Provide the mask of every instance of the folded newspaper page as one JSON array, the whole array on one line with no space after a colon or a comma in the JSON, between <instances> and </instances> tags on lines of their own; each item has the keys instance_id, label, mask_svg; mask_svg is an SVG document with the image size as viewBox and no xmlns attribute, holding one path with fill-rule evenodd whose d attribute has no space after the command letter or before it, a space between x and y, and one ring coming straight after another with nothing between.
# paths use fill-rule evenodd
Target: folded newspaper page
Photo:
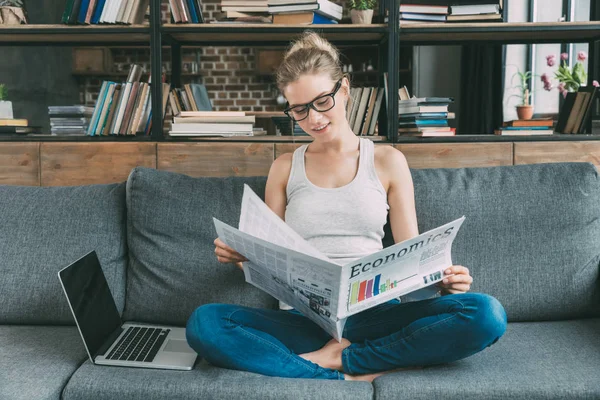
<instances>
[{"instance_id":1,"label":"folded newspaper page","mask_svg":"<svg viewBox=\"0 0 600 400\"><path fill-rule=\"evenodd\" d=\"M217 233L221 240L248 259L243 266L246 281L293 307L316 323L337 340L341 340L346 318L366 309L441 281L444 276L443 271L451 265L451 246L465 217L461 218L412 238L342 266L333 262L307 242L271 210L249 187L245 184L240 220L240 230L213 218Z\"/></svg>"}]
</instances>

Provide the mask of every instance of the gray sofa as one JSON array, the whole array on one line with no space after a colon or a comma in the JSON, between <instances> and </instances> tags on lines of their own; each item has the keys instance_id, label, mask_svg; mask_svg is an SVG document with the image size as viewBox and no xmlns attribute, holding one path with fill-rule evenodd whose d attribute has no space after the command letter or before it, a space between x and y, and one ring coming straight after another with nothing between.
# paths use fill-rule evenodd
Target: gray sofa
<instances>
[{"instance_id":1,"label":"gray sofa","mask_svg":"<svg viewBox=\"0 0 600 400\"><path fill-rule=\"evenodd\" d=\"M471 290L495 295L505 307L509 321L508 330L498 343L471 357L458 362L386 375L372 382L316 381L267 377L251 373L216 368L199 359L192 372L94 366L88 359L56 276L57 271L93 248L97 251L123 319L183 326L196 306L213 301L260 307L276 307L275 299L244 283L243 274L232 266L217 264L213 251L213 216L236 226L244 182L258 193L264 193L265 178L197 178L144 168L135 168L125 184L49 188L0 186L0 399L277 399L600 399L600 181L595 167L581 162L486 168L413 170L419 227L422 232L466 214L466 220L453 246L454 263L469 266L475 281Z\"/></svg>"}]
</instances>

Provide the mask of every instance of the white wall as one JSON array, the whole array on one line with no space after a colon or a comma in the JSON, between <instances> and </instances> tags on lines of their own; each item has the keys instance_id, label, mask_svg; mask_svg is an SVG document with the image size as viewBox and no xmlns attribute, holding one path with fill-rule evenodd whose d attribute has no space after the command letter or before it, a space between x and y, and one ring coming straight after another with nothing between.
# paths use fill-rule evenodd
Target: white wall
<instances>
[{"instance_id":1,"label":"white wall","mask_svg":"<svg viewBox=\"0 0 600 400\"><path fill-rule=\"evenodd\" d=\"M458 126L460 102L460 83L461 61L461 46L420 46L415 48L414 53L414 67L413 71L414 93L410 93L420 97L454 97L454 103L449 107L449 111L456 113L456 120L450 122L450 126Z\"/></svg>"}]
</instances>

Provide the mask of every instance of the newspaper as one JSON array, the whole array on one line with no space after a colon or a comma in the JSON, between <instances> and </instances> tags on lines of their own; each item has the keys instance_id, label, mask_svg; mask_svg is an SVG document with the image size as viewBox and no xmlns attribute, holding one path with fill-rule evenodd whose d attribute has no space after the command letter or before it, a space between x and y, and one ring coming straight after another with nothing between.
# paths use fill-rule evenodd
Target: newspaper
<instances>
[{"instance_id":1,"label":"newspaper","mask_svg":"<svg viewBox=\"0 0 600 400\"><path fill-rule=\"evenodd\" d=\"M346 319L350 316L394 298L410 293L443 280L445 269L451 265L451 246L465 217L461 218L412 238L342 266L329 259L295 232L260 199L249 187L245 184L241 210L239 230L213 218L217 233L221 240L248 259L243 266L246 281L293 307L316 323L340 342Z\"/></svg>"}]
</instances>

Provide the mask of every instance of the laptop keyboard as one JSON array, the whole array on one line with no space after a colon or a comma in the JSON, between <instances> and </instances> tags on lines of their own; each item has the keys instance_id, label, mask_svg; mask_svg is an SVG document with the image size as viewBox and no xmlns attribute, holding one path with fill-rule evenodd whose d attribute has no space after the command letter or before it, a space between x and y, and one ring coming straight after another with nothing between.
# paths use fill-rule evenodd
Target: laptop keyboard
<instances>
[{"instance_id":1,"label":"laptop keyboard","mask_svg":"<svg viewBox=\"0 0 600 400\"><path fill-rule=\"evenodd\" d=\"M117 344L106 358L112 360L134 361L145 362L152 362L171 329L136 327L129 327Z\"/></svg>"}]
</instances>

